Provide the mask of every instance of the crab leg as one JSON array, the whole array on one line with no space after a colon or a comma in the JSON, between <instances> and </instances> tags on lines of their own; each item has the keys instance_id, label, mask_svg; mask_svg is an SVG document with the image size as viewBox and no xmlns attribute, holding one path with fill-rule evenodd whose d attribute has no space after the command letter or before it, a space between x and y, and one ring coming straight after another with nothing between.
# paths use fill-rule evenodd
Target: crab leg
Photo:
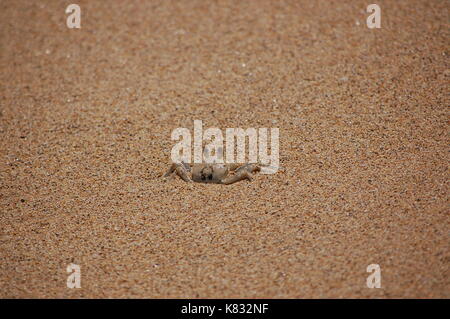
<instances>
[{"instance_id":1,"label":"crab leg","mask_svg":"<svg viewBox=\"0 0 450 319\"><path fill-rule=\"evenodd\" d=\"M246 179L250 181L252 180L252 175L249 171L245 170L238 172L233 175L227 177L221 180L222 184L232 184L239 181Z\"/></svg>"},{"instance_id":2,"label":"crab leg","mask_svg":"<svg viewBox=\"0 0 450 319\"><path fill-rule=\"evenodd\" d=\"M173 163L167 172L164 176L165 177L167 177L174 172L181 178L186 182L192 182L192 179L191 179L187 170L184 164Z\"/></svg>"},{"instance_id":3,"label":"crab leg","mask_svg":"<svg viewBox=\"0 0 450 319\"><path fill-rule=\"evenodd\" d=\"M163 177L167 177L171 175L175 170L177 165L176 163L172 163L172 164L169 169L163 176Z\"/></svg>"},{"instance_id":4,"label":"crab leg","mask_svg":"<svg viewBox=\"0 0 450 319\"><path fill-rule=\"evenodd\" d=\"M252 164L246 164L241 166L236 169L235 170L236 173L239 173L243 171L248 171L246 172L252 173L259 172L261 169L260 165L255 163L250 163Z\"/></svg>"}]
</instances>

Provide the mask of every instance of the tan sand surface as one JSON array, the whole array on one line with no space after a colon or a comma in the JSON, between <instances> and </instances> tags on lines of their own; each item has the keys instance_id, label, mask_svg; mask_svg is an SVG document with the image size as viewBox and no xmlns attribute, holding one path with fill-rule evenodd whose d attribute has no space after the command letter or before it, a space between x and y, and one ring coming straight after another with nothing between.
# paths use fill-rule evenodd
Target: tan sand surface
<instances>
[{"instance_id":1,"label":"tan sand surface","mask_svg":"<svg viewBox=\"0 0 450 319\"><path fill-rule=\"evenodd\" d=\"M339 298L450 297L449 248L449 0L378 1L382 11L381 29L367 29L365 8L372 1L123 1L77 1L81 8L81 29L67 29L65 10L70 1L1 0L0 11L0 298L81 298L94 297L181 298ZM161 177L170 163L171 131L179 126L193 130L193 120L203 120L204 127L280 128L280 164L284 169L273 175L257 175L254 181L229 185L188 184L174 177L165 182ZM81 289L66 288L67 264L74 263L81 266ZM368 264L380 264L382 289L368 289L366 283Z\"/></svg>"}]
</instances>

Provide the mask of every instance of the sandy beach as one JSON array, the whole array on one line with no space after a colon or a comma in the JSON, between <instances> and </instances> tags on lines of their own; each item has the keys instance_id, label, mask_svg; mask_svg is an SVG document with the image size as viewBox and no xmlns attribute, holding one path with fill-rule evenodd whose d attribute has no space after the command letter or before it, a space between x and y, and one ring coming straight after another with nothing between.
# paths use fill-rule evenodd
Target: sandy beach
<instances>
[{"instance_id":1,"label":"sandy beach","mask_svg":"<svg viewBox=\"0 0 450 319\"><path fill-rule=\"evenodd\" d=\"M449 137L449 2L436 0L378 1L381 11L381 28L368 29L366 8L370 1L267 1L133 1L129 0L77 1L81 9L81 28L67 28L65 8L73 2L8 0L0 1L0 298L450 298ZM194 120L202 120L204 128L279 128L280 170L275 174L255 174L253 180L227 185L188 183L176 177L162 178L171 163L172 131L177 128L194 129ZM368 265L377 264L381 270L381 288L367 288ZM80 265L81 288L67 288L68 264Z\"/></svg>"}]
</instances>

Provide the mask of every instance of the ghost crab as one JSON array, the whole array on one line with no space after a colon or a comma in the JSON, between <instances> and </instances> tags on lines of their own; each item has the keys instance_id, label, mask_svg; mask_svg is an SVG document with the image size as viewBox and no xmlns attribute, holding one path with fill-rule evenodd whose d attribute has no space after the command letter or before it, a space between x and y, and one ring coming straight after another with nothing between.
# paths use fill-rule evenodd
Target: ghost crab
<instances>
[{"instance_id":1,"label":"ghost crab","mask_svg":"<svg viewBox=\"0 0 450 319\"><path fill-rule=\"evenodd\" d=\"M167 172L163 177L168 177L174 172L186 182L210 183L221 184L232 184L239 181L247 179L247 180L252 181L253 173L261 171L261 167L259 163L239 164L221 164L217 163L209 164L197 164L189 165L191 164L181 163L173 163ZM229 175L230 171L234 174Z\"/></svg>"}]
</instances>

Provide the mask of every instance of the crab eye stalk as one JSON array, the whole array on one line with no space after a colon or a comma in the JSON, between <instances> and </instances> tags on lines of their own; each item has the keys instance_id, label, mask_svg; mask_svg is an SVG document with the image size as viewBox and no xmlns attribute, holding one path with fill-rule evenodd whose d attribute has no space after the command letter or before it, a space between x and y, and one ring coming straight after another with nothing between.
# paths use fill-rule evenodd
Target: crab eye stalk
<instances>
[{"instance_id":1,"label":"crab eye stalk","mask_svg":"<svg viewBox=\"0 0 450 319\"><path fill-rule=\"evenodd\" d=\"M212 176L213 177L211 173L208 177L209 180L212 180Z\"/></svg>"}]
</instances>

